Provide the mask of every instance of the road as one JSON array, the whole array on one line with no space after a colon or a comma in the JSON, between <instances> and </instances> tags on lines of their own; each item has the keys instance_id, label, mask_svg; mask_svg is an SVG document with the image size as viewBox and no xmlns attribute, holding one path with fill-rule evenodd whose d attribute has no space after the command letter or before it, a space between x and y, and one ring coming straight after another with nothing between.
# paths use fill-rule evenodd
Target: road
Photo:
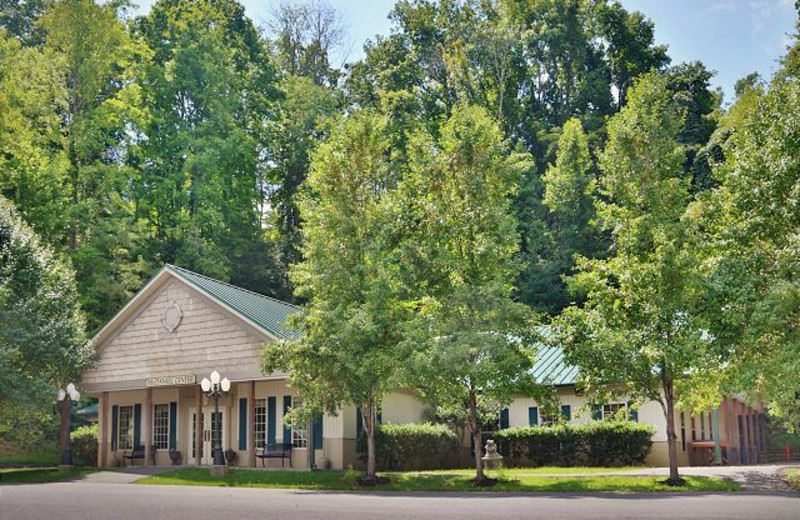
<instances>
[{"instance_id":1,"label":"road","mask_svg":"<svg viewBox=\"0 0 800 520\"><path fill-rule=\"evenodd\" d=\"M592 519L743 519L798 520L800 516L800 496L738 493L726 494L559 494L367 493L314 492L291 490L205 487L124 485L107 483L71 482L33 485L8 485L0 487L0 520L88 520L112 518L116 520L162 520L327 519L356 520L380 518L384 520L405 519L534 519L561 520Z\"/></svg>"}]
</instances>

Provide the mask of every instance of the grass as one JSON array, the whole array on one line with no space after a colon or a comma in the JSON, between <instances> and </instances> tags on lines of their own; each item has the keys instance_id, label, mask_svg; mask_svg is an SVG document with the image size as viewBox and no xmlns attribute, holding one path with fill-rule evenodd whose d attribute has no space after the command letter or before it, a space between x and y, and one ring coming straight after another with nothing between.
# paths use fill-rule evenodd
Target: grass
<instances>
[{"instance_id":1,"label":"grass","mask_svg":"<svg viewBox=\"0 0 800 520\"><path fill-rule=\"evenodd\" d=\"M785 478L790 484L799 489L800 489L800 468L788 468L785 473Z\"/></svg>"},{"instance_id":2,"label":"grass","mask_svg":"<svg viewBox=\"0 0 800 520\"><path fill-rule=\"evenodd\" d=\"M678 489L659 483L664 477L647 477L622 475L575 477L549 477L526 474L521 470L504 470L497 472L487 472L488 476L498 479L497 485L488 488L472 486L470 482L471 475L468 471L445 472L386 472L380 474L391 479L390 484L373 488L358 487L355 482L358 473L353 471L298 472L294 471L264 471L241 469L233 469L228 476L212 477L208 469L196 468L184 468L159 475L151 476L138 480L138 484L281 488L290 488L314 490L410 491L541 492L587 492L610 491L616 492L735 491L740 487L735 483L720 479L701 477L685 477L687 485Z\"/></svg>"},{"instance_id":3,"label":"grass","mask_svg":"<svg viewBox=\"0 0 800 520\"><path fill-rule=\"evenodd\" d=\"M44 483L68 480L96 471L92 468L78 467L67 470L60 470L57 468L4 468L0 469L0 485L12 483Z\"/></svg>"},{"instance_id":4,"label":"grass","mask_svg":"<svg viewBox=\"0 0 800 520\"><path fill-rule=\"evenodd\" d=\"M57 453L38 453L34 454L26 453L4 454L0 454L0 465L7 466L38 465L58 465L61 456Z\"/></svg>"}]
</instances>

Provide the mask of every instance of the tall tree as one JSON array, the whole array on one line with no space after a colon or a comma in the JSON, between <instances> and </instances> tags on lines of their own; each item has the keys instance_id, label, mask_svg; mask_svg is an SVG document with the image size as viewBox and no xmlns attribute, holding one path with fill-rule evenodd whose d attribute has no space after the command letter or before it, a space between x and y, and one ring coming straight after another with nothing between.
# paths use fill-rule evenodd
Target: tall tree
<instances>
[{"instance_id":1,"label":"tall tree","mask_svg":"<svg viewBox=\"0 0 800 520\"><path fill-rule=\"evenodd\" d=\"M459 105L442 128L440 138L436 139L423 131L415 135L410 142L410 166L401 189L405 197L400 205L415 230L406 240L400 269L409 271L407 286L418 288L408 306L416 310L409 322L406 339L409 355L409 380L427 398L446 410L460 411L465 417L473 443L477 485L487 484L481 457L481 428L485 412L508 403L520 389L533 360L533 353L529 348L529 310L525 305L512 301L511 294L517 270L515 259L519 245L510 197L526 164L526 157L508 154L499 128L481 108Z\"/></svg>"},{"instance_id":2,"label":"tall tree","mask_svg":"<svg viewBox=\"0 0 800 520\"><path fill-rule=\"evenodd\" d=\"M367 442L367 466L363 483L377 484L375 436L377 414L384 394L396 388L396 375L403 361L398 348L401 310L395 295L397 282L386 242L392 228L386 200L396 182L396 174L388 160L390 151L386 119L365 112L358 112L343 120L314 155L307 183L309 192L299 202L304 223L303 260L292 269L291 274L298 296L309 300L295 324L300 333L299 339L284 344L265 347L264 373L278 369L287 371L289 384L300 393L306 410L338 414L343 405L353 405L361 411Z\"/></svg>"},{"instance_id":3,"label":"tall tree","mask_svg":"<svg viewBox=\"0 0 800 520\"><path fill-rule=\"evenodd\" d=\"M737 352L729 383L735 389L746 389L750 397L768 402L770 413L796 432L800 423L800 361L797 355L800 326L800 285L797 278L800 246L797 231L800 221L798 189L800 176L800 78L780 71L765 93L758 85L745 87L737 104L723 120L723 125L732 124L733 131L722 147L725 159L714 167L714 174L719 186L704 197L701 214L707 219L706 234L710 262L718 267L714 286L718 296L711 333L728 341Z\"/></svg>"},{"instance_id":4,"label":"tall tree","mask_svg":"<svg viewBox=\"0 0 800 520\"><path fill-rule=\"evenodd\" d=\"M690 181L683 175L684 151L678 140L684 124L682 111L673 100L666 79L655 74L642 76L628 94L628 105L609 122L607 145L600 160L602 201L598 201L598 216L612 235L612 256L604 259L578 259L577 272L569 281L570 288L586 298L584 305L568 307L555 323L564 346L567 361L580 367L582 377L588 386L618 384L618 390L632 397L659 403L665 418L670 470L669 485L683 485L678 470L675 419L676 402L690 395L698 403L700 389L708 391L709 404L714 392L705 383L721 370L725 360L708 331L709 322L703 310L708 267L699 259L699 223L686 213L691 198L689 193Z\"/></svg>"},{"instance_id":5,"label":"tall tree","mask_svg":"<svg viewBox=\"0 0 800 520\"><path fill-rule=\"evenodd\" d=\"M40 45L44 39L44 32L42 27L37 24L40 17L53 2L53 0L0 0L0 28L4 29L12 36L17 38L26 45Z\"/></svg>"},{"instance_id":6,"label":"tall tree","mask_svg":"<svg viewBox=\"0 0 800 520\"><path fill-rule=\"evenodd\" d=\"M139 172L133 183L137 217L144 219L148 236L147 256L156 263L175 262L209 275L241 284L257 292L280 293L281 277L277 274L274 244L266 238L264 209L269 192L267 170L273 158L273 145L278 119L276 101L280 96L267 46L239 3L232 0L162 0L154 4L149 14L137 20L134 33L150 46L154 55L141 80L143 95L151 116L129 162Z\"/></svg>"},{"instance_id":7,"label":"tall tree","mask_svg":"<svg viewBox=\"0 0 800 520\"><path fill-rule=\"evenodd\" d=\"M0 299L0 383L4 391L0 394L0 439L31 444L40 439L38 426L43 422L47 424L59 388L77 380L93 359L93 350L86 338L84 317L80 309L74 274L68 263L45 245L23 221L10 202L0 196Z\"/></svg>"}]
</instances>

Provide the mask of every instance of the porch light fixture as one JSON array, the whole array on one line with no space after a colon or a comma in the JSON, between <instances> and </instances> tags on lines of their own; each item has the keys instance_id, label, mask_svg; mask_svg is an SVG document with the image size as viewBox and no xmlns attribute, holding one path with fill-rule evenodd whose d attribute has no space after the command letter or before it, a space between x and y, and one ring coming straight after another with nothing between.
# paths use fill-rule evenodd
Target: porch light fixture
<instances>
[{"instance_id":1,"label":"porch light fixture","mask_svg":"<svg viewBox=\"0 0 800 520\"><path fill-rule=\"evenodd\" d=\"M201 388L206 395L215 399L215 410L213 426L213 442L212 446L213 458L213 462L215 466L223 466L225 465L221 444L221 424L219 410L219 397L230 390L230 381L226 378L221 379L220 374L215 370L209 375L210 379L204 377L201 382Z\"/></svg>"},{"instance_id":2,"label":"porch light fixture","mask_svg":"<svg viewBox=\"0 0 800 520\"><path fill-rule=\"evenodd\" d=\"M80 394L73 383L69 383L65 389L60 389L58 393L58 406L61 418L60 439L61 450L60 461L60 466L73 466L73 461L71 451L71 442L70 438L71 422L71 406L72 402L78 402L80 398Z\"/></svg>"}]
</instances>

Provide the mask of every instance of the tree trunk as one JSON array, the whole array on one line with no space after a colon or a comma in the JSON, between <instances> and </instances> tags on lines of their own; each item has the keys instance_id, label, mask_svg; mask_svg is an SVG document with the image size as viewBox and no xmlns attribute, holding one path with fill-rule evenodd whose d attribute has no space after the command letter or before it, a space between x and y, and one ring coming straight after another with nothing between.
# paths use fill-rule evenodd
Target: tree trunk
<instances>
[{"instance_id":1,"label":"tree trunk","mask_svg":"<svg viewBox=\"0 0 800 520\"><path fill-rule=\"evenodd\" d=\"M668 485L679 486L684 485L685 481L680 477L678 469L677 450L677 437L675 429L675 407L674 382L671 378L665 377L662 380L664 395L664 408L667 427L666 427L668 451L669 463L669 477L666 482Z\"/></svg>"},{"instance_id":2,"label":"tree trunk","mask_svg":"<svg viewBox=\"0 0 800 520\"><path fill-rule=\"evenodd\" d=\"M71 451L71 442L70 438L71 422L70 411L71 413L71 399L67 394L62 402L59 403L59 407L61 423L60 430L60 446L61 450L60 465L72 465L73 461Z\"/></svg>"},{"instance_id":3,"label":"tree trunk","mask_svg":"<svg viewBox=\"0 0 800 520\"><path fill-rule=\"evenodd\" d=\"M469 404L468 423L474 446L474 456L476 472L475 484L481 484L487 481L484 471L481 450L481 434L480 427L477 416L477 397L474 393L469 396Z\"/></svg>"}]
</instances>

